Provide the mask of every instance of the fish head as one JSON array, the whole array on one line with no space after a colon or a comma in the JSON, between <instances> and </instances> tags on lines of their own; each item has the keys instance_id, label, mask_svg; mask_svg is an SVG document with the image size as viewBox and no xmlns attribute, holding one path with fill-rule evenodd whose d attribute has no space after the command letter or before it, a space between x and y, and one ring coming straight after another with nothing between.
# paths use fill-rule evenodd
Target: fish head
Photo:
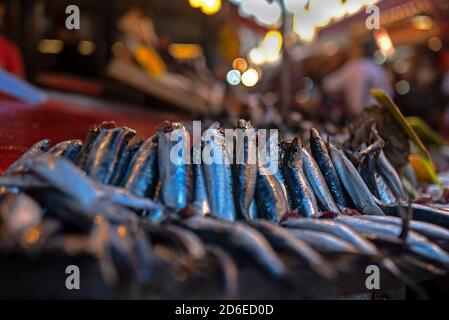
<instances>
[{"instance_id":1,"label":"fish head","mask_svg":"<svg viewBox=\"0 0 449 320\"><path fill-rule=\"evenodd\" d=\"M281 148L283 152L283 162L290 165L294 166L300 164L301 162L301 150L302 148L301 141L298 136L294 138L294 139L281 142Z\"/></svg>"}]
</instances>

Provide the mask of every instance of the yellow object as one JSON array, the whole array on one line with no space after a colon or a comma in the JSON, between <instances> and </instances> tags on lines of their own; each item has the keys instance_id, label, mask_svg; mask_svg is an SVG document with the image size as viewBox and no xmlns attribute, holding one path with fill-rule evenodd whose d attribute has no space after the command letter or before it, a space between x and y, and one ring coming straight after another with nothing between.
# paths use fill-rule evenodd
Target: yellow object
<instances>
[{"instance_id":1,"label":"yellow object","mask_svg":"<svg viewBox=\"0 0 449 320\"><path fill-rule=\"evenodd\" d=\"M166 67L164 63L157 52L151 47L141 46L135 50L134 55L137 61L151 76L158 77L164 74L166 70Z\"/></svg>"},{"instance_id":2,"label":"yellow object","mask_svg":"<svg viewBox=\"0 0 449 320\"><path fill-rule=\"evenodd\" d=\"M199 45L193 44L178 44L174 43L176 44L170 44L168 48L168 50L171 56L176 59L184 60L188 60L197 59L201 57L203 53L202 49Z\"/></svg>"},{"instance_id":3,"label":"yellow object","mask_svg":"<svg viewBox=\"0 0 449 320\"><path fill-rule=\"evenodd\" d=\"M410 164L411 164L415 172L416 176L419 181L431 183L433 182L433 176L432 172L435 172L435 166L426 164L425 161L420 155L416 154L411 154L409 157ZM429 168L430 166L431 170L429 172Z\"/></svg>"},{"instance_id":4,"label":"yellow object","mask_svg":"<svg viewBox=\"0 0 449 320\"><path fill-rule=\"evenodd\" d=\"M429 144L435 145L441 147L448 144L448 142L429 126L425 121L418 117L407 117L406 119L409 124L415 131L420 138Z\"/></svg>"}]
</instances>

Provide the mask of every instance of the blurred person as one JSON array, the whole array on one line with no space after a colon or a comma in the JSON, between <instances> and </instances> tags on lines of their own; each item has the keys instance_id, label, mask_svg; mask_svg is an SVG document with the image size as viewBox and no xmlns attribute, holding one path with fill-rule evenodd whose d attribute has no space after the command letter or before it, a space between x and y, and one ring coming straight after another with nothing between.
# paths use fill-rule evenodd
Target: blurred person
<instances>
[{"instance_id":1,"label":"blurred person","mask_svg":"<svg viewBox=\"0 0 449 320\"><path fill-rule=\"evenodd\" d=\"M7 13L7 1L3 0L0 0L0 68L9 72L19 77L24 77L24 69L21 55L19 50L15 43L14 43L5 37L2 31L3 22Z\"/></svg>"},{"instance_id":2,"label":"blurred person","mask_svg":"<svg viewBox=\"0 0 449 320\"><path fill-rule=\"evenodd\" d=\"M326 76L323 80L323 90L329 94L342 94L345 102L345 108L344 113L346 117L353 118L360 114L364 108L376 103L374 99L370 94L370 90L375 88L384 90L391 95L392 91L389 74L380 66L373 61L373 54L377 48L373 41L368 41L361 46L356 41L350 48L348 54L348 61L344 63L341 68Z\"/></svg>"}]
</instances>

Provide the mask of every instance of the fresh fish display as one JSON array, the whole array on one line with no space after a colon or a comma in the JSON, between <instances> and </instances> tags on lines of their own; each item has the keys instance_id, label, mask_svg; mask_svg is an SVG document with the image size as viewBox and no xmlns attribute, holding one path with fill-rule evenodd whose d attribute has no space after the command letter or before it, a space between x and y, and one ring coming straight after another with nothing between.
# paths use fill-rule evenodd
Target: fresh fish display
<instances>
[{"instance_id":1,"label":"fresh fish display","mask_svg":"<svg viewBox=\"0 0 449 320\"><path fill-rule=\"evenodd\" d=\"M134 130L106 122L92 127L84 141L69 140L53 145L47 139L37 143L0 176L0 253L18 251L34 257L56 251L68 256L86 255L96 262L107 285L131 283L146 292L178 297L197 290L206 294L202 298L210 298L208 290L214 287L219 297L238 298L242 292L252 292L245 279L260 279L268 288L275 287L281 292L300 292L310 299L316 280L323 287L345 286L348 281L348 270L365 270L366 264L374 261L389 271L396 280L415 289L412 269L428 275L440 275L449 270L449 213L444 204L430 204L407 203L401 179L382 151L383 145L371 146L358 153L343 144L342 150L325 143L316 129L311 130L310 149L304 148L299 138L281 142L281 151L272 159L279 159L278 163L248 161L251 148L248 141L228 140L219 124L214 122L202 138L200 162L191 163L192 151L189 132L183 124L166 121L159 126L155 135L142 141ZM249 121L240 120L237 127L249 136L259 135ZM399 214L409 208L413 215L408 228ZM244 157L242 163L233 163L241 151ZM354 165L344 154L354 155ZM270 137L267 146L279 143Z\"/></svg>"}]
</instances>

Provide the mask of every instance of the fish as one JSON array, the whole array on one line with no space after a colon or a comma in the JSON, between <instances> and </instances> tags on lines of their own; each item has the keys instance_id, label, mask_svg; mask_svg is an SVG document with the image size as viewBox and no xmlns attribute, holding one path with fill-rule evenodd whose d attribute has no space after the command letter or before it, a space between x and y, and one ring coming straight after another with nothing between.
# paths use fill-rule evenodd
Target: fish
<instances>
[{"instance_id":1,"label":"fish","mask_svg":"<svg viewBox=\"0 0 449 320\"><path fill-rule=\"evenodd\" d=\"M257 203L257 202L254 197L251 203L249 210L249 214L250 220L253 220L259 218L260 215L259 210Z\"/></svg>"},{"instance_id":2,"label":"fish","mask_svg":"<svg viewBox=\"0 0 449 320\"><path fill-rule=\"evenodd\" d=\"M373 256L379 255L377 248L370 242L365 239L350 228L344 224L340 222L327 219L298 219L288 218L282 225L288 228L292 228L310 230L324 232L330 234L350 243L352 245L362 254Z\"/></svg>"},{"instance_id":3,"label":"fish","mask_svg":"<svg viewBox=\"0 0 449 320\"><path fill-rule=\"evenodd\" d=\"M223 279L224 295L226 299L235 299L238 297L239 287L239 273L238 268L235 262L230 255L218 246L212 245L208 245L206 248L208 255L212 257L216 262L221 272Z\"/></svg>"},{"instance_id":4,"label":"fish","mask_svg":"<svg viewBox=\"0 0 449 320\"><path fill-rule=\"evenodd\" d=\"M164 205L173 210L178 211L182 209L190 202L192 185L192 176L191 168L189 164L190 160L190 149L188 146L190 142L189 134L183 124L174 122L165 121L157 128L158 150L158 161L159 175L161 183L161 194Z\"/></svg>"},{"instance_id":5,"label":"fish","mask_svg":"<svg viewBox=\"0 0 449 320\"><path fill-rule=\"evenodd\" d=\"M23 170L23 162L28 158L45 153L46 152L51 149L51 141L47 139L43 139L36 143L32 146L17 160L11 165L8 168L4 173L5 174L10 174L14 172L21 171Z\"/></svg>"},{"instance_id":6,"label":"fish","mask_svg":"<svg viewBox=\"0 0 449 320\"><path fill-rule=\"evenodd\" d=\"M405 196L405 194L400 177L382 150L377 159L376 163L376 167L377 171L391 190L396 198L400 198Z\"/></svg>"},{"instance_id":7,"label":"fish","mask_svg":"<svg viewBox=\"0 0 449 320\"><path fill-rule=\"evenodd\" d=\"M447 253L437 245L431 242L423 236L413 231L409 231L407 235L406 241L412 251L428 259L438 262L447 267L449 267L449 254ZM339 216L335 219L340 222L363 234L379 234L398 238L401 233L402 228L399 226L388 224L383 224L356 218L357 217L343 216Z\"/></svg>"},{"instance_id":8,"label":"fish","mask_svg":"<svg viewBox=\"0 0 449 320\"><path fill-rule=\"evenodd\" d=\"M209 202L206 183L205 176L203 170L202 164L192 164L193 172L193 183L194 187L193 206L201 215L205 216L211 212Z\"/></svg>"},{"instance_id":9,"label":"fish","mask_svg":"<svg viewBox=\"0 0 449 320\"><path fill-rule=\"evenodd\" d=\"M354 253L355 254L360 253L352 244L328 233L319 231L300 229L289 228L288 231L294 236L310 245L311 247L320 252Z\"/></svg>"},{"instance_id":10,"label":"fish","mask_svg":"<svg viewBox=\"0 0 449 320\"><path fill-rule=\"evenodd\" d=\"M86 173L96 181L105 184L109 184L112 180L115 173L116 175L117 164L119 163L120 157L126 148L130 139L136 135L135 131L126 127L124 128L119 128L109 129L101 131L94 143L87 159L86 166Z\"/></svg>"},{"instance_id":11,"label":"fish","mask_svg":"<svg viewBox=\"0 0 449 320\"><path fill-rule=\"evenodd\" d=\"M29 196L23 193L15 194L9 193L2 196L0 202L0 236L3 242L9 242L16 241L22 238L26 232L32 228L36 228L41 222L43 218L43 210L37 202Z\"/></svg>"},{"instance_id":12,"label":"fish","mask_svg":"<svg viewBox=\"0 0 449 320\"><path fill-rule=\"evenodd\" d=\"M286 266L278 256L267 240L259 232L252 228L239 222L231 223L227 221L203 217L193 217L182 221L182 226L194 232L206 243L218 245L226 249L232 256L240 255L245 262L253 262L268 274L277 279L285 278L287 271Z\"/></svg>"},{"instance_id":13,"label":"fish","mask_svg":"<svg viewBox=\"0 0 449 320\"><path fill-rule=\"evenodd\" d=\"M217 121L206 130L203 140L203 169L205 174L208 197L212 216L233 222L236 218L236 207L234 202L233 183L233 178L231 164L232 160L226 146L224 134Z\"/></svg>"},{"instance_id":14,"label":"fish","mask_svg":"<svg viewBox=\"0 0 449 320\"><path fill-rule=\"evenodd\" d=\"M73 162L77 159L78 156L81 151L83 143L79 140L67 140L69 141L64 141L57 144L51 148L48 152L54 155L59 157L63 157Z\"/></svg>"},{"instance_id":15,"label":"fish","mask_svg":"<svg viewBox=\"0 0 449 320\"><path fill-rule=\"evenodd\" d=\"M408 208L412 211L412 219L427 222L441 226L449 229L449 211L444 209L439 208L427 205L415 203L411 203L409 208L409 203L404 202L401 204L397 204L391 205L381 204L382 209L387 215L396 216L400 216L400 210L403 210L403 208Z\"/></svg>"},{"instance_id":16,"label":"fish","mask_svg":"<svg viewBox=\"0 0 449 320\"><path fill-rule=\"evenodd\" d=\"M339 177L342 182L344 187L350 196L357 210L363 214L372 215L386 215L376 203L374 197L368 188L357 170L351 162L344 154L333 145L329 145L329 149L332 161L337 171Z\"/></svg>"},{"instance_id":17,"label":"fish","mask_svg":"<svg viewBox=\"0 0 449 320\"><path fill-rule=\"evenodd\" d=\"M431 240L449 241L449 231L447 229L431 223L413 220L410 223L410 229L416 232L421 234ZM363 219L376 222L390 224L402 227L402 219L398 217L390 216L357 216L357 218Z\"/></svg>"},{"instance_id":18,"label":"fish","mask_svg":"<svg viewBox=\"0 0 449 320\"><path fill-rule=\"evenodd\" d=\"M268 168L264 167L259 167L259 171L257 175L255 198L260 216L262 218L278 223L286 218L289 210L287 199L281 185L275 175L272 175Z\"/></svg>"},{"instance_id":19,"label":"fish","mask_svg":"<svg viewBox=\"0 0 449 320\"><path fill-rule=\"evenodd\" d=\"M100 124L94 124L89 130L84 140L83 145L79 154L75 162L78 166L84 170L86 170L86 165L89 154L90 154L96 140L102 131L108 129L112 129L116 127L115 123L111 122L104 122Z\"/></svg>"},{"instance_id":20,"label":"fish","mask_svg":"<svg viewBox=\"0 0 449 320\"><path fill-rule=\"evenodd\" d=\"M122 187L131 193L137 196L153 199L158 179L159 179L158 174L157 144L156 137L154 136L148 139L140 146L131 159L121 184Z\"/></svg>"},{"instance_id":21,"label":"fish","mask_svg":"<svg viewBox=\"0 0 449 320\"><path fill-rule=\"evenodd\" d=\"M352 206L351 202L344 189L339 178L336 170L332 161L325 143L319 133L318 130L314 128L310 130L310 147L312 155L316 162L336 203L342 211L345 208L351 208Z\"/></svg>"},{"instance_id":22,"label":"fish","mask_svg":"<svg viewBox=\"0 0 449 320\"><path fill-rule=\"evenodd\" d=\"M255 193L258 168L257 166L256 139L256 133L250 121L248 121L241 119L238 123L238 133L236 138L235 161L234 169L235 180L234 190L235 192L235 202L237 214L242 218L247 220L251 220L249 209Z\"/></svg>"},{"instance_id":23,"label":"fish","mask_svg":"<svg viewBox=\"0 0 449 320\"><path fill-rule=\"evenodd\" d=\"M322 211L333 212L341 212L334 200L332 194L331 194L324 178L314 159L306 149L302 147L301 151L302 155L302 160L303 170L307 178L309 183L313 190L319 205Z\"/></svg>"},{"instance_id":24,"label":"fish","mask_svg":"<svg viewBox=\"0 0 449 320\"><path fill-rule=\"evenodd\" d=\"M287 189L291 198L292 206L292 210L298 210L299 213L305 217L311 217L319 212L315 196L305 176L302 168L301 149L302 148L301 143L298 138L294 138L292 142L284 142L282 146L284 153L282 161L282 170L286 181Z\"/></svg>"},{"instance_id":25,"label":"fish","mask_svg":"<svg viewBox=\"0 0 449 320\"><path fill-rule=\"evenodd\" d=\"M116 186L122 186L124 178L128 170L131 161L135 154L144 142L140 139L132 143L131 141L127 143L127 145L122 153L118 156L119 158L115 168L114 173L110 179L109 184Z\"/></svg>"},{"instance_id":26,"label":"fish","mask_svg":"<svg viewBox=\"0 0 449 320\"><path fill-rule=\"evenodd\" d=\"M270 243L275 250L284 250L294 254L307 262L311 269L326 278L334 278L336 275L335 271L329 266L329 262L324 259L324 258L305 242L295 237L286 229L278 225L265 220L254 220L247 223L260 232Z\"/></svg>"}]
</instances>

